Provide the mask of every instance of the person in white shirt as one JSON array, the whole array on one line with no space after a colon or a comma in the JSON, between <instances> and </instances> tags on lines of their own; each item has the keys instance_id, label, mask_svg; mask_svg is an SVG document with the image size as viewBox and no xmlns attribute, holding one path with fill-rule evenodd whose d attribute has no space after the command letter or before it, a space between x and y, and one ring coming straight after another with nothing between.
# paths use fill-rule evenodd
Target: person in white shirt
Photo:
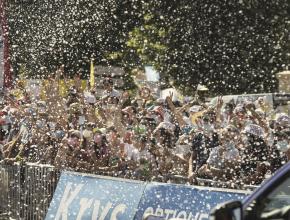
<instances>
[{"instance_id":1,"label":"person in white shirt","mask_svg":"<svg viewBox=\"0 0 290 220\"><path fill-rule=\"evenodd\" d=\"M104 90L102 96L105 97L115 97L119 98L121 95L119 91L118 93L118 91L114 89L114 84L112 79L111 78L107 78L103 80L103 84Z\"/></svg>"},{"instance_id":2,"label":"person in white shirt","mask_svg":"<svg viewBox=\"0 0 290 220\"><path fill-rule=\"evenodd\" d=\"M235 172L232 170L236 169L236 165L239 163L240 159L239 151L236 147L234 140L236 135L238 135L238 130L232 126L228 126L221 131L220 139L220 144L216 147L211 150L209 157L206 164L201 167L198 171L199 175L204 175L209 177L227 180L230 176L232 177Z\"/></svg>"}]
</instances>

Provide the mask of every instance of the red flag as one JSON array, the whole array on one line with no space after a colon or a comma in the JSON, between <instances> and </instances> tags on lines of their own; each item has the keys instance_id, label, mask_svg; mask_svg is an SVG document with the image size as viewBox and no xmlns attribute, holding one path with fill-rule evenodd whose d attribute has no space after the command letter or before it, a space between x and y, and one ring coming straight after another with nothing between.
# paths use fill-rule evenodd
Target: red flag
<instances>
[{"instance_id":1,"label":"red flag","mask_svg":"<svg viewBox=\"0 0 290 220\"><path fill-rule=\"evenodd\" d=\"M8 28L7 20L5 10L5 0L0 0L0 19L3 37L4 49L3 54L4 52L4 88L11 88L12 86L12 78L11 67L9 49Z\"/></svg>"}]
</instances>

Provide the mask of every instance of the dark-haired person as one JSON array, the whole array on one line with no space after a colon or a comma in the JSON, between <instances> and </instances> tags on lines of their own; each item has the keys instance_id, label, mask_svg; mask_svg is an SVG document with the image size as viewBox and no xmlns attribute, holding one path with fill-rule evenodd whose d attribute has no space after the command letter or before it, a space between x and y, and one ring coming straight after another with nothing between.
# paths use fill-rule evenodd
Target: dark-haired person
<instances>
[{"instance_id":1,"label":"dark-haired person","mask_svg":"<svg viewBox=\"0 0 290 220\"><path fill-rule=\"evenodd\" d=\"M69 108L71 104L75 103L79 103L80 102L80 98L76 87L73 86L69 88L68 94L66 102L66 107Z\"/></svg>"},{"instance_id":2,"label":"dark-haired person","mask_svg":"<svg viewBox=\"0 0 290 220\"><path fill-rule=\"evenodd\" d=\"M265 143L264 133L263 129L259 126L254 124L248 124L242 132L242 138L243 146L241 150L241 179L243 184L247 184L256 185L261 183L265 177L265 175L270 168L269 157L269 146Z\"/></svg>"},{"instance_id":3,"label":"dark-haired person","mask_svg":"<svg viewBox=\"0 0 290 220\"><path fill-rule=\"evenodd\" d=\"M221 120L222 122L221 127L225 127L230 124L231 119L234 117L234 113L235 105L232 100L231 102L230 100L230 102L225 104L224 108L222 110L221 116Z\"/></svg>"},{"instance_id":4,"label":"dark-haired person","mask_svg":"<svg viewBox=\"0 0 290 220\"><path fill-rule=\"evenodd\" d=\"M60 169L71 170L75 168L78 161L76 157L78 153L81 148L81 139L80 132L76 130L70 130L68 136L63 139L58 149L58 150L54 163L55 166Z\"/></svg>"},{"instance_id":5,"label":"dark-haired person","mask_svg":"<svg viewBox=\"0 0 290 220\"><path fill-rule=\"evenodd\" d=\"M212 117L206 113L202 116L202 119L198 122L199 126L199 130L197 130L192 139L192 157L194 165L193 166L194 173L195 173L204 165L205 165L209 157L210 153L212 149L219 146L219 138L217 133L215 130Z\"/></svg>"},{"instance_id":6,"label":"dark-haired person","mask_svg":"<svg viewBox=\"0 0 290 220\"><path fill-rule=\"evenodd\" d=\"M234 180L237 178L236 171L239 165L240 161L239 151L236 147L235 138L239 133L237 129L232 126L228 126L220 131L219 141L219 145L211 150L209 157L206 164L198 170L199 173L204 174L212 178L221 180L225 181Z\"/></svg>"},{"instance_id":7,"label":"dark-haired person","mask_svg":"<svg viewBox=\"0 0 290 220\"><path fill-rule=\"evenodd\" d=\"M289 129L285 129L285 130L278 131L274 133L274 140L272 145L270 146L269 161L271 164L271 172L273 173L282 166L290 160L290 131Z\"/></svg>"},{"instance_id":8,"label":"dark-haired person","mask_svg":"<svg viewBox=\"0 0 290 220\"><path fill-rule=\"evenodd\" d=\"M106 137L101 131L97 130L94 134L93 139L93 148L96 160L95 163L95 168L100 167L107 167L109 164L110 151Z\"/></svg>"},{"instance_id":9,"label":"dark-haired person","mask_svg":"<svg viewBox=\"0 0 290 220\"><path fill-rule=\"evenodd\" d=\"M153 138L154 138L151 143L150 150L150 151L154 157L156 162L156 168L155 173L160 175L165 176L169 173L173 166L174 160L174 156L173 152L175 144L174 141L174 135L175 125L172 124L168 122L161 122L154 131L153 134Z\"/></svg>"},{"instance_id":10,"label":"dark-haired person","mask_svg":"<svg viewBox=\"0 0 290 220\"><path fill-rule=\"evenodd\" d=\"M146 135L136 135L134 138L135 145L139 152L137 164L137 166L134 173L134 176L142 180L151 180L152 174L152 170L155 168L156 164L155 158L151 152L150 151L150 144L148 139Z\"/></svg>"}]
</instances>

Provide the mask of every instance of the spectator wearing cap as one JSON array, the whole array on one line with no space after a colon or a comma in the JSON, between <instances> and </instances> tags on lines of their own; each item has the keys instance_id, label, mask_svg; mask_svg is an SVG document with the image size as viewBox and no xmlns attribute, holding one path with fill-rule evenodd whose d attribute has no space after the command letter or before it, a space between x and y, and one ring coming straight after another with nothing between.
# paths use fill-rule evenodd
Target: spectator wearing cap
<instances>
[{"instance_id":1,"label":"spectator wearing cap","mask_svg":"<svg viewBox=\"0 0 290 220\"><path fill-rule=\"evenodd\" d=\"M208 97L209 90L206 86L199 84L198 85L196 90L195 99L198 103L203 104L206 102L206 98Z\"/></svg>"},{"instance_id":2,"label":"spectator wearing cap","mask_svg":"<svg viewBox=\"0 0 290 220\"><path fill-rule=\"evenodd\" d=\"M69 88L68 96L66 102L66 107L69 108L71 104L75 103L79 103L80 101L77 89L77 88L73 86Z\"/></svg>"},{"instance_id":3,"label":"spectator wearing cap","mask_svg":"<svg viewBox=\"0 0 290 220\"><path fill-rule=\"evenodd\" d=\"M36 103L37 107L39 113L43 113L47 112L47 106L45 101L39 101Z\"/></svg>"},{"instance_id":4,"label":"spectator wearing cap","mask_svg":"<svg viewBox=\"0 0 290 220\"><path fill-rule=\"evenodd\" d=\"M249 114L248 119L249 117L248 123L250 123L252 122L262 127L264 132L265 132L265 136L266 138L269 134L269 131L270 133L269 127L266 121L266 116L261 109L256 109L256 108L253 102L246 102L245 105L245 107Z\"/></svg>"},{"instance_id":5,"label":"spectator wearing cap","mask_svg":"<svg viewBox=\"0 0 290 220\"><path fill-rule=\"evenodd\" d=\"M120 97L120 93L115 89L114 88L114 83L112 79L113 78L105 78L102 83L103 85L104 90L103 93L102 97L105 98L111 97L115 97L119 98Z\"/></svg>"},{"instance_id":6,"label":"spectator wearing cap","mask_svg":"<svg viewBox=\"0 0 290 220\"><path fill-rule=\"evenodd\" d=\"M269 167L269 148L265 141L264 133L263 129L259 126L254 124L248 124L242 132L242 137L243 147L241 150L241 172L243 183L248 184L259 184L264 178L264 176Z\"/></svg>"},{"instance_id":7,"label":"spectator wearing cap","mask_svg":"<svg viewBox=\"0 0 290 220\"><path fill-rule=\"evenodd\" d=\"M275 120L275 125L276 125L275 129L279 131L290 127L290 118L287 114L283 113L280 113L276 115Z\"/></svg>"},{"instance_id":8,"label":"spectator wearing cap","mask_svg":"<svg viewBox=\"0 0 290 220\"><path fill-rule=\"evenodd\" d=\"M93 88L88 91L84 93L84 103L86 104L93 105L97 102L96 95L96 90L97 89Z\"/></svg>"},{"instance_id":9,"label":"spectator wearing cap","mask_svg":"<svg viewBox=\"0 0 290 220\"><path fill-rule=\"evenodd\" d=\"M67 119L68 128L72 130L76 130L79 129L80 124L79 121L81 116L83 116L83 106L79 103L75 102L75 103L70 104L69 109L69 113Z\"/></svg>"},{"instance_id":10,"label":"spectator wearing cap","mask_svg":"<svg viewBox=\"0 0 290 220\"><path fill-rule=\"evenodd\" d=\"M93 129L95 128L95 124L92 122L88 122L90 123L86 123L84 127L83 133L83 137L86 142L88 143L92 141L93 139Z\"/></svg>"},{"instance_id":11,"label":"spectator wearing cap","mask_svg":"<svg viewBox=\"0 0 290 220\"><path fill-rule=\"evenodd\" d=\"M202 109L203 111L203 107L199 105L194 105L189 108L189 112L191 120L191 125L192 125L196 124L196 120L200 115L201 117L203 113Z\"/></svg>"},{"instance_id":12,"label":"spectator wearing cap","mask_svg":"<svg viewBox=\"0 0 290 220\"><path fill-rule=\"evenodd\" d=\"M234 114L233 116L230 120L230 124L234 125L236 127L241 130L245 127L245 125L247 122L248 117L246 108L241 104L239 104L234 108L233 113Z\"/></svg>"},{"instance_id":13,"label":"spectator wearing cap","mask_svg":"<svg viewBox=\"0 0 290 220\"><path fill-rule=\"evenodd\" d=\"M199 120L198 127L199 125L199 129L201 129L204 135L210 136L215 131L216 127L216 114L214 110L213 109L209 109L203 113L201 120Z\"/></svg>"}]
</instances>

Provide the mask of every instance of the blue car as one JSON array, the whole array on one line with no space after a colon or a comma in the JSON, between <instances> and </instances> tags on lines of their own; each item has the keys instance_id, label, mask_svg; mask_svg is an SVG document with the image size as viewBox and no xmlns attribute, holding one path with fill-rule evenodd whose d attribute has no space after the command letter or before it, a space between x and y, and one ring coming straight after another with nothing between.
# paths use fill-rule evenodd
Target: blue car
<instances>
[{"instance_id":1,"label":"blue car","mask_svg":"<svg viewBox=\"0 0 290 220\"><path fill-rule=\"evenodd\" d=\"M264 220L268 219L275 220L286 220L290 219L290 161L282 167L270 178L266 181L257 189L248 196L242 201L233 201L224 203L214 208L210 214L210 220Z\"/></svg>"}]
</instances>

